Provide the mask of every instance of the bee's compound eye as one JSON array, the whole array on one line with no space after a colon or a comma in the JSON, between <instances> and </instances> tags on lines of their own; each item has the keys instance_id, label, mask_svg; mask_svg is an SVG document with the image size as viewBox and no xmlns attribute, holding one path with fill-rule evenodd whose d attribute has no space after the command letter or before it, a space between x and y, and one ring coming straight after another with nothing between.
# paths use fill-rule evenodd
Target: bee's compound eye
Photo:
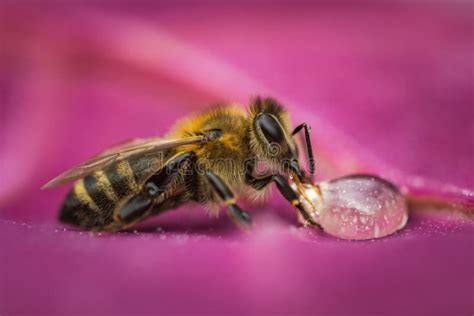
<instances>
[{"instance_id":1,"label":"bee's compound eye","mask_svg":"<svg viewBox=\"0 0 474 316\"><path fill-rule=\"evenodd\" d=\"M153 197L158 195L162 192L161 191L157 185L152 182L147 182L145 185L145 189L148 194Z\"/></svg>"},{"instance_id":2,"label":"bee's compound eye","mask_svg":"<svg viewBox=\"0 0 474 316\"><path fill-rule=\"evenodd\" d=\"M278 122L272 115L266 114L260 114L255 120L254 124L258 126L269 143L282 143L284 139L284 133L281 126Z\"/></svg>"}]
</instances>

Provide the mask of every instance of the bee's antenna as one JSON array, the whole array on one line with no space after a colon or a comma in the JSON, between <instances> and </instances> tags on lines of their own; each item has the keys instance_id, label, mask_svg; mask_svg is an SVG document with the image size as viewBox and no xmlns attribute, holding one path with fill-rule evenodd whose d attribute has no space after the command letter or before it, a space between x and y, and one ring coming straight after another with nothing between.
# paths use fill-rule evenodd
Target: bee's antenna
<instances>
[{"instance_id":1,"label":"bee's antenna","mask_svg":"<svg viewBox=\"0 0 474 316\"><path fill-rule=\"evenodd\" d=\"M310 135L309 131L311 130L310 126L306 123L302 123L296 127L292 133L292 137L293 136L299 132L303 129L304 129L305 134L306 154L308 161L309 167L309 171L312 177L314 175L315 171L315 163L314 158L311 141Z\"/></svg>"}]
</instances>

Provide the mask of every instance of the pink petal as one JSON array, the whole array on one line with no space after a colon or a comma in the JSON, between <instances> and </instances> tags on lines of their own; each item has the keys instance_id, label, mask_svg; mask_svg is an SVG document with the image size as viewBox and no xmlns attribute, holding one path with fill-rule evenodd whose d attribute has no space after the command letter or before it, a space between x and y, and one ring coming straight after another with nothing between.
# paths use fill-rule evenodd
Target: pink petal
<instances>
[{"instance_id":1,"label":"pink petal","mask_svg":"<svg viewBox=\"0 0 474 316\"><path fill-rule=\"evenodd\" d=\"M466 210L472 203L474 186L473 173L472 16L468 3L394 3L306 5L300 8L292 5L249 4L215 6L130 4L116 7L1 5L0 35L4 43L0 56L0 92L2 98L0 136L0 314L206 314L441 314L470 314L474 308L472 275L474 223ZM437 208L416 203L406 229L384 239L362 242L341 241L312 229L298 229L294 212L276 193L266 207L248 207L258 226L248 235L242 236L225 216L210 220L199 207L186 206L142 224L139 231L97 236L61 227L55 218L66 188L40 192L39 187L48 179L108 145L124 139L164 134L175 119L215 101L228 100L245 103L250 94L272 94L287 104L294 123L304 121L312 124L320 179L360 171L371 171L393 180L415 197L430 195L444 201L455 201L466 206L460 211L445 203Z\"/></svg>"}]
</instances>

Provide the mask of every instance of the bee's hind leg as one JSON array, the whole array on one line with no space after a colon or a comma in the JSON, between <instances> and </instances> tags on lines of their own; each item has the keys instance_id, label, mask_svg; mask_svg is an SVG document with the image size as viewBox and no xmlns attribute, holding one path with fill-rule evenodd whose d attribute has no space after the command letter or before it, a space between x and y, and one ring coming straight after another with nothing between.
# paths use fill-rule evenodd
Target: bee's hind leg
<instances>
[{"instance_id":1,"label":"bee's hind leg","mask_svg":"<svg viewBox=\"0 0 474 316\"><path fill-rule=\"evenodd\" d=\"M114 232L124 230L140 222L151 214L151 210L156 204L156 203L152 195L149 194L146 189L145 189L133 196L123 204L119 206L114 210L113 219L111 223L106 226L94 229L91 230L97 232L103 231L106 232Z\"/></svg>"},{"instance_id":2,"label":"bee's hind leg","mask_svg":"<svg viewBox=\"0 0 474 316\"><path fill-rule=\"evenodd\" d=\"M230 216L238 226L244 229L248 229L251 225L251 219L249 215L245 212L237 205L233 194L229 188L224 182L221 178L211 171L207 171L206 176L213 188L228 207L229 214Z\"/></svg>"},{"instance_id":3,"label":"bee's hind leg","mask_svg":"<svg viewBox=\"0 0 474 316\"><path fill-rule=\"evenodd\" d=\"M190 172L195 156L194 152L184 152L178 154L171 158L154 174L144 183L142 190L128 199L114 210L113 222L103 230L115 231L125 229L138 223L149 216L157 214L157 209L162 211L182 202L187 198L177 191L177 187L187 185L188 178L193 176Z\"/></svg>"}]
</instances>

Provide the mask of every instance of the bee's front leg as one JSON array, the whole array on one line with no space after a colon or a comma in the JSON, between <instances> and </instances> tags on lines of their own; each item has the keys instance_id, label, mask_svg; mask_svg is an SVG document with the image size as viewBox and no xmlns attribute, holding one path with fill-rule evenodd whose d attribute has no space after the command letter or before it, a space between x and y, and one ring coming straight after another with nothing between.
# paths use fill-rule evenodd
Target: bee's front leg
<instances>
[{"instance_id":1,"label":"bee's front leg","mask_svg":"<svg viewBox=\"0 0 474 316\"><path fill-rule=\"evenodd\" d=\"M297 195L294 191L290 186L286 178L279 174L270 175L262 178L256 178L252 176L252 172L254 164L250 163L247 166L245 177L246 183L256 190L260 190L262 189L272 182L275 182L279 191L293 206L297 208L299 216L303 218L305 223L309 223L313 225L317 225L301 204Z\"/></svg>"},{"instance_id":2,"label":"bee's front leg","mask_svg":"<svg viewBox=\"0 0 474 316\"><path fill-rule=\"evenodd\" d=\"M281 175L277 174L272 176L272 181L276 183L278 189L285 199L289 201L293 206L297 208L299 212L307 223L312 225L317 226L319 225L315 222L304 208L300 201L298 196L291 187L288 182L286 178Z\"/></svg>"},{"instance_id":3,"label":"bee's front leg","mask_svg":"<svg viewBox=\"0 0 474 316\"><path fill-rule=\"evenodd\" d=\"M310 126L306 123L302 123L296 127L292 133L292 136L294 136L302 130L304 129L305 142L306 148L306 157L308 160L309 165L309 169L311 176L313 176L315 172L315 163L313 151L311 142L310 131Z\"/></svg>"}]
</instances>

